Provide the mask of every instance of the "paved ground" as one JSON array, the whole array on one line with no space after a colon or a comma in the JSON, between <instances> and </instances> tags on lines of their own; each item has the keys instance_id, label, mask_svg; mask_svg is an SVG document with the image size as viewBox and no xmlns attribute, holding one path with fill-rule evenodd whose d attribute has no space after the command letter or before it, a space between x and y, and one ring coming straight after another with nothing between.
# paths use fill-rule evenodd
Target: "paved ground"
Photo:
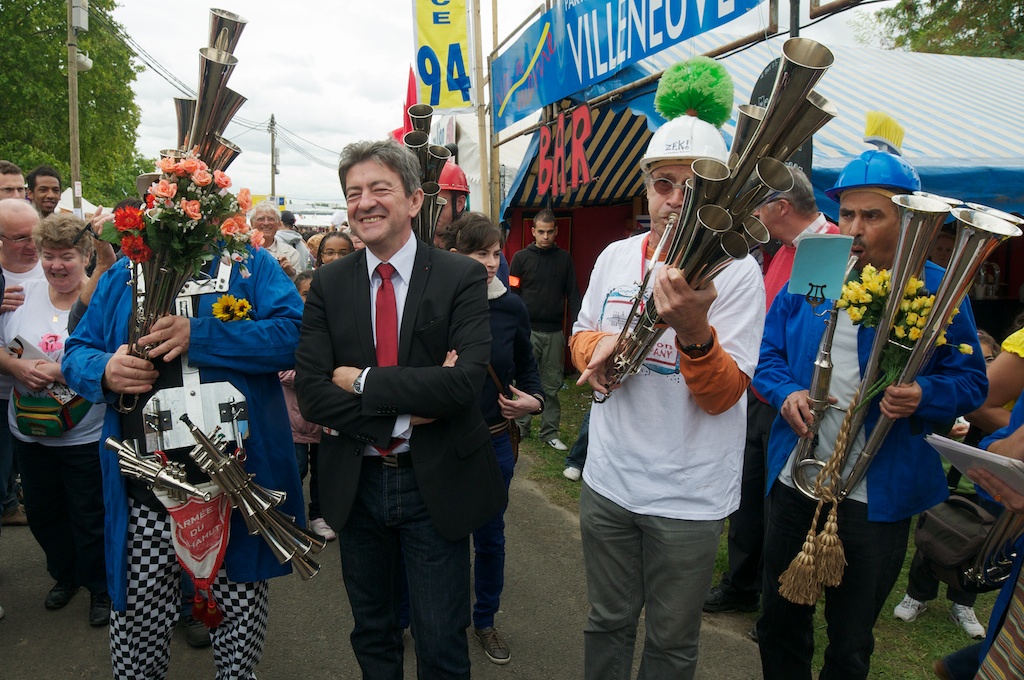
<instances>
[{"instance_id":1,"label":"paved ground","mask_svg":"<svg viewBox=\"0 0 1024 680\"><path fill-rule=\"evenodd\" d=\"M508 557L505 594L497 622L512 651L512 662L502 667L490 663L473 639L470 644L474 678L491 679L558 680L580 678L582 663L582 629L587 613L577 515L550 504L540 491L521 474L513 480L510 506L506 516ZM45 559L27 528L8 527L0 538L0 603L7 611L0 623L0 679L9 680L109 679L111 675L105 629L90 628L87 623L88 595L81 591L64 611L49 612L41 604L52 582L45 570ZM260 680L303 678L346 679L360 677L348 640L351 620L342 586L336 542L322 552L322 572L308 583L294 576L273 580L271 591L271 612L267 646L259 671ZM757 680L761 677L756 645L744 636L751 623L748 617L732 615L705 616L701 641L699 679ZM186 646L180 632L173 641L170 679L213 678L211 650L194 650ZM406 659L406 677L416 677L411 649ZM531 463L526 455L520 461L520 470Z\"/></svg>"}]
</instances>

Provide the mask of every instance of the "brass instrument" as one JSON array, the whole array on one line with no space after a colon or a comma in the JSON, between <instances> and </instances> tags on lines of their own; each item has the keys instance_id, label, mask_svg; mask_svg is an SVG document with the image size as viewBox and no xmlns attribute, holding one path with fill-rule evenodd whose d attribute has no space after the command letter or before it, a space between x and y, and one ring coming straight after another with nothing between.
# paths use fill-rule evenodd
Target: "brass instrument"
<instances>
[{"instance_id":1,"label":"brass instrument","mask_svg":"<svg viewBox=\"0 0 1024 680\"><path fill-rule=\"evenodd\" d=\"M295 518L282 512L277 508L286 500L286 493L267 489L253 482L253 475L246 473L239 458L226 452L227 441L217 428L210 437L193 424L186 413L178 418L188 426L197 444L188 454L197 464L228 497L232 506L240 512L250 534L262 536L280 563L290 562L303 579L307 580L318 573L320 566L311 556L321 551L326 545L325 538L296 526Z\"/></svg>"},{"instance_id":2,"label":"brass instrument","mask_svg":"<svg viewBox=\"0 0 1024 680\"><path fill-rule=\"evenodd\" d=\"M417 238L432 245L437 221L443 206L447 204L445 199L439 196L440 188L437 183L444 166L451 156L451 152L447 147L429 144L429 137L433 108L426 104L416 104L408 108L407 113L414 129L403 136L403 144L416 155L420 163L421 173L421 187L424 192L424 202L419 212L413 219L413 231Z\"/></svg>"},{"instance_id":3,"label":"brass instrument","mask_svg":"<svg viewBox=\"0 0 1024 680\"><path fill-rule=\"evenodd\" d=\"M810 499L817 500L815 493L815 482L819 473L825 466L825 462L820 460L814 455L815 439L823 417L829 406L829 393L833 366L831 356L831 350L840 308L834 304L826 318L826 329L820 342L818 354L816 358L808 392L812 421L808 427L810 436L800 440L792 460L790 472L794 486ZM857 262L857 256L850 256L843 279L848 278ZM823 298L813 298L808 294L808 301L813 307L824 302Z\"/></svg>"},{"instance_id":4,"label":"brass instrument","mask_svg":"<svg viewBox=\"0 0 1024 680\"><path fill-rule=\"evenodd\" d=\"M804 38L793 38L786 41L774 87L767 107L742 105L728 163L706 158L692 162L693 178L688 179L681 214L664 249L666 265L682 269L689 286L696 288L706 286L732 261L746 256L753 245L768 242L767 229L752 215L769 196L791 190L794 182L785 161L818 130L837 114L835 107L811 89L833 62L833 54L823 45ZM653 305L641 306L634 301L634 311L627 320L617 342L607 387L617 384L639 369L650 350L666 328ZM638 295L643 296L650 274L648 270ZM603 401L608 397L595 395L595 401Z\"/></svg>"},{"instance_id":5,"label":"brass instrument","mask_svg":"<svg viewBox=\"0 0 1024 680\"><path fill-rule=\"evenodd\" d=\"M146 456L141 455L129 440L119 441L111 436L105 440L105 447L117 454L119 467L122 474L144 482L152 488L161 488L173 493L197 498L203 501L211 500L211 494L201 490L186 481L186 473L183 465L170 461L165 461L154 455Z\"/></svg>"},{"instance_id":6,"label":"brass instrument","mask_svg":"<svg viewBox=\"0 0 1024 680\"><path fill-rule=\"evenodd\" d=\"M958 580L962 579L965 589L988 589L1000 587L1009 577L1013 561L1017 557L1015 545L1024 532L1024 515L1005 510L996 520L985 539L974 562L958 575Z\"/></svg>"},{"instance_id":7,"label":"brass instrument","mask_svg":"<svg viewBox=\"0 0 1024 680\"><path fill-rule=\"evenodd\" d=\"M935 295L933 304L920 337L917 341L896 384L912 383L921 369L934 354L936 342L963 300L978 270L992 251L1008 238L1020 236L1022 232L1018 227L987 212L965 208L954 208L952 212L957 221L957 237L948 267ZM840 491L840 497L846 497L864 477L868 468L893 424L893 420L881 414ZM910 247L904 244L906 233L901 233L897 246L897 254L903 249L915 252L919 249L924 251L920 264L916 268L909 263L907 276L898 276L894 265L889 288L898 294L890 294L887 304L894 299L897 310L901 296L898 292L903 290L910 276L919 272L933 240L930 236L920 244ZM880 369L873 344L871 357L863 385L870 385L877 379ZM895 317L894 312L885 318L889 323L878 328L874 344L885 345ZM893 200L905 215L911 209L905 206L915 197L897 196ZM939 211L939 219L935 234L940 229L945 217L945 211ZM942 204L934 199L922 199L934 204ZM897 281L903 281L903 285L897 286Z\"/></svg>"}]
</instances>

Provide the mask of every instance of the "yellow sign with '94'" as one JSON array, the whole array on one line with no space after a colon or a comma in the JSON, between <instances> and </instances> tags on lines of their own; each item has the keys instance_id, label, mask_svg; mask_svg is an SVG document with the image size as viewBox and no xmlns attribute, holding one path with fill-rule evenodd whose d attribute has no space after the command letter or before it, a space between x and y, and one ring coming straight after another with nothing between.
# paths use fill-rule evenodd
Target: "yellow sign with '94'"
<instances>
[{"instance_id":1,"label":"yellow sign with '94'","mask_svg":"<svg viewBox=\"0 0 1024 680\"><path fill-rule=\"evenodd\" d=\"M472 86L469 61L471 52L467 16L467 0L414 0L417 30L416 43L416 60L420 103L426 103L438 110L449 109L463 109L473 106Z\"/></svg>"}]
</instances>

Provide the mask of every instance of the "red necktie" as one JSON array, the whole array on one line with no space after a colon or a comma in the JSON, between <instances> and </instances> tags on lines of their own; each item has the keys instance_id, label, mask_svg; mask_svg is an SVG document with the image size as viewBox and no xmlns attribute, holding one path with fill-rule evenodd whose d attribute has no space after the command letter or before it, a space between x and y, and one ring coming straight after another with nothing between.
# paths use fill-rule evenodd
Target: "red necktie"
<instances>
[{"instance_id":1,"label":"red necktie","mask_svg":"<svg viewBox=\"0 0 1024 680\"><path fill-rule=\"evenodd\" d=\"M376 294L375 306L376 316L376 351L377 365L381 367L396 366L398 361L398 319L395 293L391 277L396 270L393 266L387 263L380 263L376 269L382 280L381 285Z\"/></svg>"}]
</instances>

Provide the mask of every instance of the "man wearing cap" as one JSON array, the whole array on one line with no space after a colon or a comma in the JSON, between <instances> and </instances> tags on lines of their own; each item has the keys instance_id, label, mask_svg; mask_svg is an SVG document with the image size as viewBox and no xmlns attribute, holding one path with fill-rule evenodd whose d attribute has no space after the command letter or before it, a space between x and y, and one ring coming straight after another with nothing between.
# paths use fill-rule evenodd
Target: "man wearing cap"
<instances>
[{"instance_id":1,"label":"man wearing cap","mask_svg":"<svg viewBox=\"0 0 1024 680\"><path fill-rule=\"evenodd\" d=\"M945 500L948 490L938 454L925 443L924 436L981 405L986 391L985 363L978 348L970 355L956 350L961 342L977 348L977 335L967 299L947 331L947 345L940 347L912 384L894 384L869 404L865 427L854 435L852 452L864 450L865 434L875 426L881 413L896 421L863 479L838 507L838 532L845 549L846 569L839 586L825 588L825 617L830 637L820 678L867 679L874 641L872 627L900 572L906 551L911 516ZM802 295L779 292L767 317L760 359L753 387L781 412L771 431L768 453L768 510L764 548L763 617L756 623L764 676L767 680L810 680L814 642L813 605L794 604L779 594L779 578L803 545L817 505L795 489L790 473L792 459L800 437L810 437L811 413L807 390L825 325L820 310L813 310ZM840 231L854 237L852 249L858 271L869 264L881 270L893 267L901 216L891 197L921 189L918 173L899 155L879 150L866 152L846 166L828 195L840 202ZM828 409L819 426L815 454L821 461L830 457L846 410L857 392L876 329L854 324L847 313L839 313L831 355L833 366L830 394L838 409ZM925 267L925 289L935 292L943 272L929 262ZM846 468L853 464L856 454L852 454Z\"/></svg>"},{"instance_id":2,"label":"man wearing cap","mask_svg":"<svg viewBox=\"0 0 1024 680\"><path fill-rule=\"evenodd\" d=\"M275 235L275 239L279 241L283 241L294 248L298 252L300 260L299 267L297 273L310 269L312 265L312 259L308 247L301 234L295 230L296 218L293 212L288 210L283 210L280 215L282 226Z\"/></svg>"},{"instance_id":3,"label":"man wearing cap","mask_svg":"<svg viewBox=\"0 0 1024 680\"><path fill-rule=\"evenodd\" d=\"M643 291L648 304L654 304L668 327L646 359L640 371L624 380L607 401L593 405L587 457L580 497L580 522L590 612L584 632L584 678L625 678L632 666L637 624L641 610L645 609L646 634L640 674L653 678L692 679L696 669L702 605L711 583L716 550L724 519L739 506L747 387L757 361L764 311L764 290L761 274L751 257L733 262L710 285L693 290L678 269L661 266L655 272L653 292ZM606 393L614 345L638 291L638 284L670 216L683 210L684 182L692 176L691 161L702 157L726 161L727 148L716 126L684 114L664 124L652 138L641 164L652 224L651 232L611 243L598 258L569 343L573 362L596 392Z\"/></svg>"}]
</instances>

